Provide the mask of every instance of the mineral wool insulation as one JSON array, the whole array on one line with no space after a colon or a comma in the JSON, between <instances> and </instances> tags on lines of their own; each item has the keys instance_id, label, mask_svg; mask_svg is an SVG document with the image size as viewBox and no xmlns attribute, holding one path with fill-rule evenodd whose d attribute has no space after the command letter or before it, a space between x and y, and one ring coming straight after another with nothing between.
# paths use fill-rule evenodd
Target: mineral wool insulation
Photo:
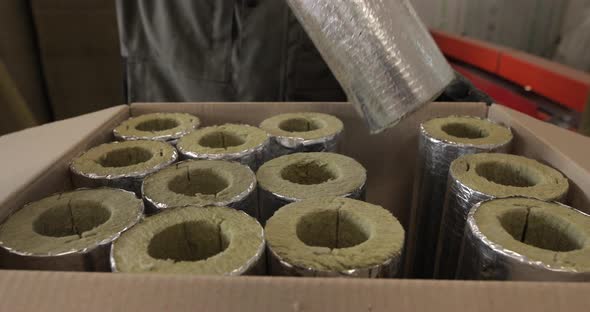
<instances>
[{"instance_id":1,"label":"mineral wool insulation","mask_svg":"<svg viewBox=\"0 0 590 312\"><path fill-rule=\"evenodd\" d=\"M97 189L82 189L70 192L56 194L26 205L11 216L0 228L0 245L3 250L0 259L3 268L38 270L91 271L110 271L109 252L111 243L125 230L135 225L143 217L143 203L133 193L118 189L101 188Z\"/></svg>"},{"instance_id":2,"label":"mineral wool insulation","mask_svg":"<svg viewBox=\"0 0 590 312\"><path fill-rule=\"evenodd\" d=\"M514 155L481 153L482 154L466 155L455 160L451 165L449 173L449 184L445 202L437 249L435 272L435 278L451 279L455 277L460 250L461 243L463 239L465 226L469 211L475 204L484 200L514 196L519 196L535 198L547 201L562 200L567 194L569 186L568 179L555 169L528 158Z\"/></svg>"},{"instance_id":3,"label":"mineral wool insulation","mask_svg":"<svg viewBox=\"0 0 590 312\"><path fill-rule=\"evenodd\" d=\"M136 273L163 273L209 275L260 275L265 273L265 241L262 227L255 219L240 211L226 207L208 207L188 206L180 208L175 208L147 218L141 223L125 233L112 245L111 260L113 272Z\"/></svg>"},{"instance_id":4,"label":"mineral wool insulation","mask_svg":"<svg viewBox=\"0 0 590 312\"><path fill-rule=\"evenodd\" d=\"M590 281L590 216L575 209L559 203L553 203L527 198L508 198L491 200L478 204L469 212L457 277L459 279L495 280L554 281Z\"/></svg>"},{"instance_id":5,"label":"mineral wool insulation","mask_svg":"<svg viewBox=\"0 0 590 312\"><path fill-rule=\"evenodd\" d=\"M312 276L335 277L339 276L372 278L379 277L393 277L398 276L404 241L404 231L401 225L390 212L381 207L360 201L346 198L317 198L290 204L280 209L268 222L265 228L265 234L268 244L271 262L270 266L272 275Z\"/></svg>"}]
</instances>

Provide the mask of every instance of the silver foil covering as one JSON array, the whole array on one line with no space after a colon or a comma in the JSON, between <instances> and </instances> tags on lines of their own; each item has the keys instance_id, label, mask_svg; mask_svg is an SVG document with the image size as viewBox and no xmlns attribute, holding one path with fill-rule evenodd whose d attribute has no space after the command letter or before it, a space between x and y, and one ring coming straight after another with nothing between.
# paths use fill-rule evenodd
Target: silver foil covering
<instances>
[{"instance_id":1,"label":"silver foil covering","mask_svg":"<svg viewBox=\"0 0 590 312\"><path fill-rule=\"evenodd\" d=\"M147 137L146 136L128 135L121 133L116 127L113 131L113 134L116 140L121 141L149 140L165 142L172 145L176 147L176 145L179 139L195 130L195 128L189 129L181 129L173 133L159 135L157 136L155 135ZM133 120L138 117L130 117L127 121Z\"/></svg>"},{"instance_id":2,"label":"silver foil covering","mask_svg":"<svg viewBox=\"0 0 590 312\"><path fill-rule=\"evenodd\" d=\"M478 203L495 198L494 196L477 191L464 184L456 178L450 172L447 184L448 187L445 199L437 247L434 277L438 279L454 279L455 277L468 214L472 207Z\"/></svg>"},{"instance_id":3,"label":"silver foil covering","mask_svg":"<svg viewBox=\"0 0 590 312\"><path fill-rule=\"evenodd\" d=\"M449 174L448 188L446 195L438 240L436 250L436 260L434 273L434 277L440 279L454 279L458 262L461 245L468 213L473 206L477 203L494 198L492 196L476 191L465 185Z\"/></svg>"},{"instance_id":4,"label":"silver foil covering","mask_svg":"<svg viewBox=\"0 0 590 312\"><path fill-rule=\"evenodd\" d=\"M61 255L39 256L21 254L1 248L0 250L1 268L6 269L39 270L60 271L89 271L106 272L110 271L109 260L109 256L110 242L91 249L84 253L80 252L70 253L66 255Z\"/></svg>"},{"instance_id":5,"label":"silver foil covering","mask_svg":"<svg viewBox=\"0 0 590 312\"><path fill-rule=\"evenodd\" d=\"M302 138L295 137L271 136L268 152L268 159L273 159L285 155L303 152L337 152L338 148L338 143L342 133L340 132L328 136L316 139L311 139L307 140Z\"/></svg>"},{"instance_id":6,"label":"silver foil covering","mask_svg":"<svg viewBox=\"0 0 590 312\"><path fill-rule=\"evenodd\" d=\"M398 256L388 260L382 264L367 268L352 269L344 271L321 271L310 268L296 266L279 257L270 247L268 247L270 274L274 276L289 276L312 277L346 277L369 278L389 278L400 277L400 267L402 256Z\"/></svg>"},{"instance_id":7,"label":"silver foil covering","mask_svg":"<svg viewBox=\"0 0 590 312\"><path fill-rule=\"evenodd\" d=\"M551 267L541 262L532 260L520 254L504 248L488 239L479 229L476 221L474 217L475 213L482 203L477 203L468 214L467 223L460 260L456 276L457 279L480 280L509 280L532 281L563 281L567 282L584 281L590 281L590 272L578 272L560 268ZM576 209L556 202L553 203L560 205L569 209ZM576 211L587 216L584 212Z\"/></svg>"},{"instance_id":8,"label":"silver foil covering","mask_svg":"<svg viewBox=\"0 0 590 312\"><path fill-rule=\"evenodd\" d=\"M233 208L237 210L243 211L255 219L259 220L260 213L258 203L258 196L256 179L254 178L247 188L229 200L222 201L218 201L209 205L210 206L226 207ZM143 193L143 187L141 188L146 211L147 214L151 215L177 206L166 203L159 202L148 196L150 195ZM175 165L180 166L184 162L180 162Z\"/></svg>"},{"instance_id":9,"label":"silver foil covering","mask_svg":"<svg viewBox=\"0 0 590 312\"><path fill-rule=\"evenodd\" d=\"M147 176L164 168L176 162L178 158L178 152L175 150L172 157L167 161L159 164L142 172L130 172L126 174L112 175L98 175L86 172L81 172L70 165L70 170L72 173L72 181L74 186L80 188L87 188L108 187L121 189L133 192L139 197L142 195L141 190L143 179Z\"/></svg>"},{"instance_id":10,"label":"silver foil covering","mask_svg":"<svg viewBox=\"0 0 590 312\"><path fill-rule=\"evenodd\" d=\"M13 250L0 244L0 267L4 269L38 270L61 271L84 271L111 272L110 259L110 251L112 243L118 239L122 233L141 221L143 214L138 214L137 220L127 227L116 233L111 237L94 245L81 250L75 250L62 253L39 255ZM140 202L141 208L143 212L143 204Z\"/></svg>"},{"instance_id":11,"label":"silver foil covering","mask_svg":"<svg viewBox=\"0 0 590 312\"><path fill-rule=\"evenodd\" d=\"M271 192L260 187L259 186L258 195L258 202L260 214L260 218L258 219L264 226L268 219L270 219L277 210L286 205L291 203L296 202L304 200L300 198L292 198ZM343 197L365 201L366 199L366 184L364 184L354 191L339 197Z\"/></svg>"},{"instance_id":12,"label":"silver foil covering","mask_svg":"<svg viewBox=\"0 0 590 312\"><path fill-rule=\"evenodd\" d=\"M412 277L419 278L433 278L437 243L443 210L449 170L451 163L462 155L489 152L507 153L510 149L510 141L506 144L473 145L450 142L432 137L421 124L419 139L419 146L414 194L416 199L415 240L413 258L413 268Z\"/></svg>"},{"instance_id":13,"label":"silver foil covering","mask_svg":"<svg viewBox=\"0 0 590 312\"><path fill-rule=\"evenodd\" d=\"M174 134L155 136L148 139L143 137L131 136L124 135L114 131L114 135L116 140L121 141L127 141L146 140L161 141L169 144L176 147L178 141L181 137L189 133L195 129L191 130L180 131Z\"/></svg>"},{"instance_id":14,"label":"silver foil covering","mask_svg":"<svg viewBox=\"0 0 590 312\"><path fill-rule=\"evenodd\" d=\"M266 243L264 236L264 231L261 225L260 227L261 231L259 236L262 237L262 241L258 248L256 254L245 263L241 266L225 275L232 276L248 275L251 276L261 276L266 275L267 271ZM110 272L117 273L121 272L117 269L117 262L114 256L114 250L116 243L114 243L109 246L108 256L109 266Z\"/></svg>"},{"instance_id":15,"label":"silver foil covering","mask_svg":"<svg viewBox=\"0 0 590 312\"><path fill-rule=\"evenodd\" d=\"M255 171L265 162L269 159L270 138L261 145L235 153L213 154L208 154L198 153L191 151L187 151L178 146L177 148L183 159L217 160L235 161L240 163L249 167L254 171Z\"/></svg>"},{"instance_id":16,"label":"silver foil covering","mask_svg":"<svg viewBox=\"0 0 590 312\"><path fill-rule=\"evenodd\" d=\"M402 118L438 96L454 78L454 73L435 43L408 0L385 1L381 0L287 0L295 15L303 26L358 111L364 118L372 132L379 132L398 123Z\"/></svg>"}]
</instances>

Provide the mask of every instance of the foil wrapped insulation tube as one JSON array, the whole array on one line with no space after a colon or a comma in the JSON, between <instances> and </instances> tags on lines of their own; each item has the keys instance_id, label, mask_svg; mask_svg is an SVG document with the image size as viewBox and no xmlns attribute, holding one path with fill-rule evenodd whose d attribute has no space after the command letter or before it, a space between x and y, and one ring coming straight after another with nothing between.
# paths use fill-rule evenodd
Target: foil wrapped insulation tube
<instances>
[{"instance_id":1,"label":"foil wrapped insulation tube","mask_svg":"<svg viewBox=\"0 0 590 312\"><path fill-rule=\"evenodd\" d=\"M243 211L255 218L259 218L258 201L256 177L253 171L248 167L237 162L220 160L186 160L162 170L145 178L142 188L143 197L146 207L146 212L152 214L167 210L171 208L190 205L203 207L208 206L228 207Z\"/></svg>"},{"instance_id":2,"label":"foil wrapped insulation tube","mask_svg":"<svg viewBox=\"0 0 590 312\"><path fill-rule=\"evenodd\" d=\"M186 206L171 209L156 215L148 217L141 223L125 233L112 245L110 262L113 272L134 273L162 273L190 275L224 275L228 276L249 275L264 275L266 271L265 241L263 228L255 219L240 211L226 207L214 207Z\"/></svg>"},{"instance_id":3,"label":"foil wrapped insulation tube","mask_svg":"<svg viewBox=\"0 0 590 312\"><path fill-rule=\"evenodd\" d=\"M200 126L200 119L196 116L185 113L151 113L129 118L114 129L113 132L115 139L122 141L125 140L153 140L166 142L176 147L177 140Z\"/></svg>"},{"instance_id":4,"label":"foil wrapped insulation tube","mask_svg":"<svg viewBox=\"0 0 590 312\"><path fill-rule=\"evenodd\" d=\"M477 203L469 213L465 230L465 235L456 278L472 280L556 281L569 282L590 281L590 248L586 243L590 235L590 216L571 207L555 202L547 202L526 198L506 198Z\"/></svg>"},{"instance_id":5,"label":"foil wrapped insulation tube","mask_svg":"<svg viewBox=\"0 0 590 312\"><path fill-rule=\"evenodd\" d=\"M488 120L469 116L448 116L450 117L435 118L421 124L420 126L418 159L415 179L414 198L414 238L412 257L412 269L411 276L415 278L432 278L434 271L434 262L442 213L447 185L448 173L451 162L463 155L487 152L494 152L505 153L509 152L513 136L510 129Z\"/></svg>"},{"instance_id":6,"label":"foil wrapped insulation tube","mask_svg":"<svg viewBox=\"0 0 590 312\"><path fill-rule=\"evenodd\" d=\"M94 147L72 161L70 168L72 175L72 181L75 187L109 187L122 189L134 192L140 198L142 182L145 177L166 167L177 161L178 153L173 146L165 142L142 140L126 141L107 143Z\"/></svg>"},{"instance_id":7,"label":"foil wrapped insulation tube","mask_svg":"<svg viewBox=\"0 0 590 312\"><path fill-rule=\"evenodd\" d=\"M66 271L91 271L106 272L110 271L110 246L124 232L139 222L143 217L143 203L133 193L118 189L100 188L98 189L79 189L71 192L56 194L25 206L10 217L0 228L0 267L7 269Z\"/></svg>"},{"instance_id":8,"label":"foil wrapped insulation tube","mask_svg":"<svg viewBox=\"0 0 590 312\"><path fill-rule=\"evenodd\" d=\"M259 200L260 220L263 224L278 210L287 204L313 198L324 197L343 197L364 200L366 196L366 169L354 159L343 155L331 153L297 153L276 158L265 163L258 171L256 175L259 187Z\"/></svg>"},{"instance_id":9,"label":"foil wrapped insulation tube","mask_svg":"<svg viewBox=\"0 0 590 312\"><path fill-rule=\"evenodd\" d=\"M338 148L338 144L344 130L344 126L341 120L331 115L321 113L309 112L302 112L300 113L287 113L274 116L266 119L260 124L260 128L269 133L271 142L269 146L268 159L273 159L281 156L295 153L318 152L336 152Z\"/></svg>"},{"instance_id":10,"label":"foil wrapped insulation tube","mask_svg":"<svg viewBox=\"0 0 590 312\"><path fill-rule=\"evenodd\" d=\"M208 127L199 129L179 139L177 144L177 148L183 159L220 160L235 161L247 166L256 171L268 158L270 139L268 133L258 128L248 125L226 124L224 125Z\"/></svg>"},{"instance_id":11,"label":"foil wrapped insulation tube","mask_svg":"<svg viewBox=\"0 0 590 312\"><path fill-rule=\"evenodd\" d=\"M519 196L535 198L547 201L560 201L566 197L569 187L568 179L558 171L531 159L515 155L501 154L480 153L480 154L465 155L452 162L449 172L448 188L446 193L439 235L436 250L434 277L438 279L454 279L456 274L468 214L472 207L480 202L496 198Z\"/></svg>"},{"instance_id":12,"label":"foil wrapped insulation tube","mask_svg":"<svg viewBox=\"0 0 590 312\"><path fill-rule=\"evenodd\" d=\"M356 109L364 118L373 133L379 132L398 123L402 118L438 96L455 78L454 73L408 0L391 1L375 0L287 0L290 7L320 52Z\"/></svg>"},{"instance_id":13,"label":"foil wrapped insulation tube","mask_svg":"<svg viewBox=\"0 0 590 312\"><path fill-rule=\"evenodd\" d=\"M57 255L39 256L23 254L9 251L5 249L0 250L0 264L3 269L41 270L54 271L70 271L93 272L110 272L109 257L111 243L99 245L86 252L77 252L64 255Z\"/></svg>"},{"instance_id":14,"label":"foil wrapped insulation tube","mask_svg":"<svg viewBox=\"0 0 590 312\"><path fill-rule=\"evenodd\" d=\"M341 136L340 134L335 134L318 139L310 140L288 137L271 137L271 143L268 152L268 158L271 159L290 154L297 153L320 152L337 152L338 148L338 143Z\"/></svg>"},{"instance_id":15,"label":"foil wrapped insulation tube","mask_svg":"<svg viewBox=\"0 0 590 312\"><path fill-rule=\"evenodd\" d=\"M269 220L265 229L269 258L269 274L281 276L385 278L399 277L405 233L399 222L386 210L381 207L360 201L346 198L328 198L310 199L290 204L281 209Z\"/></svg>"},{"instance_id":16,"label":"foil wrapped insulation tube","mask_svg":"<svg viewBox=\"0 0 590 312\"><path fill-rule=\"evenodd\" d=\"M271 191L266 190L262 188L259 188L258 193L258 201L261 217L260 221L264 223L277 211L282 207L292 203L302 201L306 197L296 198L285 196L279 193L275 193ZM360 200L365 202L366 198L366 187L367 186L363 185L358 188L352 192L344 194L340 197Z\"/></svg>"}]
</instances>

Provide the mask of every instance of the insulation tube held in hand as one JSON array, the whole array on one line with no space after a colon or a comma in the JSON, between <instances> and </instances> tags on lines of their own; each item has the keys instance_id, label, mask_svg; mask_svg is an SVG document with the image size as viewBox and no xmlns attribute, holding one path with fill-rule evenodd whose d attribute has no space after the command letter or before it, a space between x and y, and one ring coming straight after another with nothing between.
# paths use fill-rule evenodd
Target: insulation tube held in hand
<instances>
[{"instance_id":1,"label":"insulation tube held in hand","mask_svg":"<svg viewBox=\"0 0 590 312\"><path fill-rule=\"evenodd\" d=\"M449 172L448 190L446 195L437 248L434 278L451 279L455 278L461 245L463 238L468 214L470 210L476 203L493 198L501 198L515 196L529 197L547 201L558 201L564 199L567 194L569 186L568 179L556 170L531 159L514 155L480 153L482 154L466 155L461 157L452 162Z\"/></svg>"},{"instance_id":2,"label":"insulation tube held in hand","mask_svg":"<svg viewBox=\"0 0 590 312\"><path fill-rule=\"evenodd\" d=\"M316 198L287 205L277 212L267 223L265 231L271 261L270 268L272 275L338 277L361 277L365 278L398 277L404 242L404 231L401 225L393 215L382 207L356 200L345 198Z\"/></svg>"},{"instance_id":3,"label":"insulation tube held in hand","mask_svg":"<svg viewBox=\"0 0 590 312\"><path fill-rule=\"evenodd\" d=\"M266 161L267 155L267 150L270 142L268 133L258 128L246 125L227 124L225 125L208 127L197 130L185 136L178 141L177 148L180 154L186 159L198 159L225 160L236 161L248 166L255 171Z\"/></svg>"},{"instance_id":4,"label":"insulation tube held in hand","mask_svg":"<svg viewBox=\"0 0 590 312\"><path fill-rule=\"evenodd\" d=\"M258 170L257 175L259 186L260 221L264 224L279 208L290 203L307 199L322 197L344 197L365 200L366 169L354 159L343 155L331 153L298 153L280 157L267 162Z\"/></svg>"},{"instance_id":5,"label":"insulation tube held in hand","mask_svg":"<svg viewBox=\"0 0 590 312\"><path fill-rule=\"evenodd\" d=\"M455 77L454 73L408 0L385 1L379 0L350 1L346 0L288 0L287 2L295 15L310 37L359 113L363 116L372 132L379 132L398 123L402 118L438 96Z\"/></svg>"},{"instance_id":6,"label":"insulation tube held in hand","mask_svg":"<svg viewBox=\"0 0 590 312\"><path fill-rule=\"evenodd\" d=\"M98 187L103 186L123 189L134 192L141 197L141 185L144 177L168 166L177 160L178 154L175 148L169 144L159 141L135 140L133 141L113 142L100 145L91 149L72 161L70 167L73 183L76 187Z\"/></svg>"},{"instance_id":7,"label":"insulation tube held in hand","mask_svg":"<svg viewBox=\"0 0 590 312\"><path fill-rule=\"evenodd\" d=\"M331 115L319 113L306 112L304 113L290 113L282 114L266 119L260 124L260 128L268 132L271 136L271 143L269 147L269 159L277 158L284 155L302 152L336 152L338 147L338 143L344 128L342 121Z\"/></svg>"},{"instance_id":8,"label":"insulation tube held in hand","mask_svg":"<svg viewBox=\"0 0 590 312\"><path fill-rule=\"evenodd\" d=\"M150 140L163 141L175 145L178 139L196 129L200 124L199 118L193 115L185 113L152 113L130 118L122 123L112 131L117 140Z\"/></svg>"},{"instance_id":9,"label":"insulation tube held in hand","mask_svg":"<svg viewBox=\"0 0 590 312\"><path fill-rule=\"evenodd\" d=\"M156 213L170 208L190 205L195 206L225 206L244 211L256 219L259 215L257 202L256 177L252 170L248 167L239 163L220 160L187 160L176 164L145 178L142 188L147 213Z\"/></svg>"},{"instance_id":10,"label":"insulation tube held in hand","mask_svg":"<svg viewBox=\"0 0 590 312\"><path fill-rule=\"evenodd\" d=\"M265 257L265 244L263 228L255 219L240 211L226 207L209 207L187 206L188 207L175 208L147 218L141 223L125 233L113 244L111 252L111 264L113 272L134 273L160 273L210 275L262 275L266 272Z\"/></svg>"},{"instance_id":11,"label":"insulation tube held in hand","mask_svg":"<svg viewBox=\"0 0 590 312\"><path fill-rule=\"evenodd\" d=\"M447 188L448 172L452 161L463 155L487 152L495 152L508 153L513 137L510 129L490 121L476 117L464 116L451 116L449 117L435 118L421 124L419 142L419 156L414 193L415 202L413 216L415 239L413 245L412 266L412 277L419 278L432 278L434 269L434 261L445 195Z\"/></svg>"},{"instance_id":12,"label":"insulation tube held in hand","mask_svg":"<svg viewBox=\"0 0 590 312\"><path fill-rule=\"evenodd\" d=\"M119 237L121 233L135 225L143 217L143 203L133 193L118 189L100 188L98 189L81 189L71 192L56 194L25 206L10 217L0 228L0 260L3 268L14 269L72 271L110 271L109 252L111 243Z\"/></svg>"},{"instance_id":13,"label":"insulation tube held in hand","mask_svg":"<svg viewBox=\"0 0 590 312\"><path fill-rule=\"evenodd\" d=\"M536 199L520 198L504 198L477 203L469 213L457 275L457 279L492 280L549 281L590 281L590 216L575 209L559 203L544 202Z\"/></svg>"}]
</instances>

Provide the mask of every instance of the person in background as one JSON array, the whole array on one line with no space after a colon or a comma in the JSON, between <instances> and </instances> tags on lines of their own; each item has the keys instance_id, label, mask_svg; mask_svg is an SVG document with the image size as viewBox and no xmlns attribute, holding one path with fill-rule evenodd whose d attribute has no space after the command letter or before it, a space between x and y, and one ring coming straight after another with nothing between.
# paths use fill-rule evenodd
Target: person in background
<instances>
[{"instance_id":1,"label":"person in background","mask_svg":"<svg viewBox=\"0 0 590 312\"><path fill-rule=\"evenodd\" d=\"M346 101L346 96L319 53L290 10L285 0L116 0L121 50L125 66L127 102L230 101ZM440 98L446 101L472 100L492 102L486 95L478 91L465 79L458 79Z\"/></svg>"}]
</instances>

